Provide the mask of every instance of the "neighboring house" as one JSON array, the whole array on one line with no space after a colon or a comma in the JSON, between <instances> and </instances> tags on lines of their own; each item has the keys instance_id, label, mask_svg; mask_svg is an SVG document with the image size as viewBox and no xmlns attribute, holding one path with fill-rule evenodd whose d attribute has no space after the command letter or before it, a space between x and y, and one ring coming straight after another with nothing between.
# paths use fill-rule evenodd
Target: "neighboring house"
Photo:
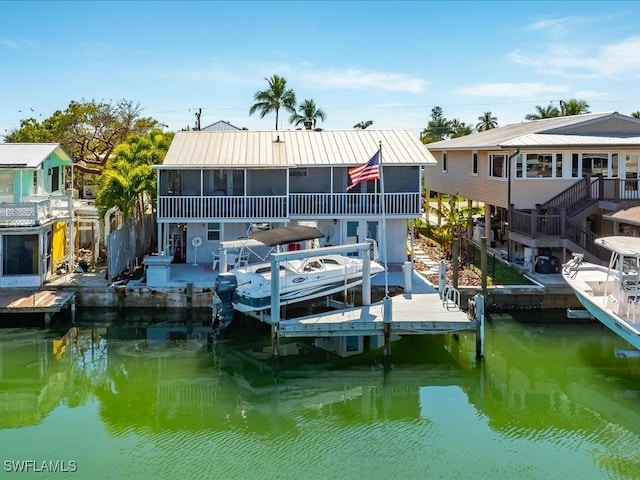
<instances>
[{"instance_id":1,"label":"neighboring house","mask_svg":"<svg viewBox=\"0 0 640 480\"><path fill-rule=\"evenodd\" d=\"M237 131L241 130L241 129L233 125L228 122L220 120L212 124L202 128L201 127L201 131Z\"/></svg>"},{"instance_id":2,"label":"neighboring house","mask_svg":"<svg viewBox=\"0 0 640 480\"><path fill-rule=\"evenodd\" d=\"M65 193L71 185L71 174L72 158L57 144L5 143L0 146L0 288L40 288L49 276L55 274L58 267L65 263L69 269L73 263L73 197Z\"/></svg>"},{"instance_id":3,"label":"neighboring house","mask_svg":"<svg viewBox=\"0 0 640 480\"><path fill-rule=\"evenodd\" d=\"M388 263L406 262L407 220L422 217L421 169L436 162L413 132L401 130L359 130L331 131L287 130L282 131L198 131L177 133L158 172L157 220L158 224L158 252L174 256L173 261L198 262L211 262L213 252L218 253L220 241L242 238L257 224L262 228L298 224L313 225L325 234L320 245L363 242L367 238L377 239L380 255L386 250ZM348 168L369 162L382 144L381 168L383 179L364 182L347 191L350 182ZM383 225L382 214L384 209L386 219L386 239L382 238ZM384 208L381 199L381 182L384 187Z\"/></svg>"},{"instance_id":4,"label":"neighboring house","mask_svg":"<svg viewBox=\"0 0 640 480\"><path fill-rule=\"evenodd\" d=\"M510 261L533 262L531 256L543 249L552 249L566 261L569 252L584 252L591 260L604 260L592 241L595 237L623 232L609 215L613 212L640 203L638 172L640 168L640 120L614 112L561 117L519 123L427 145L439 163L425 178L426 190L439 194L459 195L470 203L483 202L486 208L483 234L494 243L505 243Z\"/></svg>"}]
</instances>

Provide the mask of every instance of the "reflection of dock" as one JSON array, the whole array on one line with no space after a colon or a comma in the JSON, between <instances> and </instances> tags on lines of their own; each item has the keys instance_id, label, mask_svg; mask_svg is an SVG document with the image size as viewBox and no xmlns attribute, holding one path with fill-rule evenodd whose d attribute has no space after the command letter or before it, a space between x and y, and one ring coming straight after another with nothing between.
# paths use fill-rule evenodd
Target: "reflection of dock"
<instances>
[{"instance_id":1,"label":"reflection of dock","mask_svg":"<svg viewBox=\"0 0 640 480\"><path fill-rule=\"evenodd\" d=\"M71 306L72 312L75 310L75 292L53 291L43 290L45 291L5 291L0 294L0 313L23 314L44 313L45 324L50 321L52 315L59 312L64 308Z\"/></svg>"}]
</instances>

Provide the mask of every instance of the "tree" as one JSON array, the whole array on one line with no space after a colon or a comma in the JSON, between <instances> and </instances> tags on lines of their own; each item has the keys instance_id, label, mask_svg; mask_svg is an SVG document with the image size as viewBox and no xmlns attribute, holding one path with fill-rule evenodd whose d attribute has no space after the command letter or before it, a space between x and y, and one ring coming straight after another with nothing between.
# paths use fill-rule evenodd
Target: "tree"
<instances>
[{"instance_id":1,"label":"tree","mask_svg":"<svg viewBox=\"0 0 640 480\"><path fill-rule=\"evenodd\" d=\"M463 122L458 119L454 119L450 121L451 138L455 138L465 136L471 134L473 130L471 126Z\"/></svg>"},{"instance_id":2,"label":"tree","mask_svg":"<svg viewBox=\"0 0 640 480\"><path fill-rule=\"evenodd\" d=\"M149 208L153 208L156 195L156 171L150 166L160 164L165 156L174 134L170 133L166 134L159 130L154 130L148 134L143 136L134 134L128 137L127 141L120 144L115 148L113 155L108 161L99 180L98 191L96 203L100 217L104 218L107 212L113 208L121 212L125 222L130 219L141 219ZM136 237L132 228L128 239L130 252L135 252ZM148 235L143 232L140 237L147 240L153 239ZM129 268L133 268L133 258L129 256Z\"/></svg>"},{"instance_id":3,"label":"tree","mask_svg":"<svg viewBox=\"0 0 640 480\"><path fill-rule=\"evenodd\" d=\"M476 125L476 129L479 131L484 131L496 128L498 127L497 117L493 117L491 112L484 112L481 116L477 117L479 122Z\"/></svg>"},{"instance_id":4,"label":"tree","mask_svg":"<svg viewBox=\"0 0 640 480\"><path fill-rule=\"evenodd\" d=\"M116 103L101 101L72 101L64 111L57 110L52 116L40 122L33 118L23 119L19 128L12 130L5 138L5 142L52 142L59 143L73 159L76 171L91 175L100 174L105 164L118 144L124 141L132 133L146 135L160 124L150 117L142 117L140 105L123 99ZM77 187L82 179L80 175L76 175Z\"/></svg>"},{"instance_id":5,"label":"tree","mask_svg":"<svg viewBox=\"0 0 640 480\"><path fill-rule=\"evenodd\" d=\"M256 112L260 112L260 118L264 118L269 113L275 112L276 116L275 125L275 129L278 130L279 112L282 107L294 115L296 112L296 99L294 90L287 88L287 83L284 78L274 74L270 79L265 78L270 86L267 90L259 91L254 94L254 100L257 102L250 108L249 112L250 116Z\"/></svg>"},{"instance_id":6,"label":"tree","mask_svg":"<svg viewBox=\"0 0 640 480\"><path fill-rule=\"evenodd\" d=\"M525 117L526 120L538 120L548 118L560 117L560 112L557 107L550 104L546 107L542 107L536 104L536 114L527 114Z\"/></svg>"},{"instance_id":7,"label":"tree","mask_svg":"<svg viewBox=\"0 0 640 480\"><path fill-rule=\"evenodd\" d=\"M581 115L579 114L589 113L589 106L585 100L572 99L565 101L560 99L560 115L564 116Z\"/></svg>"},{"instance_id":8,"label":"tree","mask_svg":"<svg viewBox=\"0 0 640 480\"><path fill-rule=\"evenodd\" d=\"M353 128L358 129L365 129L372 125L373 123L373 121L369 120L365 121L362 121L356 124Z\"/></svg>"},{"instance_id":9,"label":"tree","mask_svg":"<svg viewBox=\"0 0 640 480\"><path fill-rule=\"evenodd\" d=\"M434 231L434 236L441 244L444 252L449 260L452 256L452 249L453 239L456 237L460 239L461 247L461 255L464 259L468 244L467 232L473 221L472 216L483 212L483 207L460 206L461 197L457 195L450 196L449 203L443 203L440 208L435 207L426 202L425 206L425 210L430 214L438 215L443 221Z\"/></svg>"},{"instance_id":10,"label":"tree","mask_svg":"<svg viewBox=\"0 0 640 480\"><path fill-rule=\"evenodd\" d=\"M436 142L448 138L451 133L451 128L450 123L444 116L442 107L437 106L431 109L431 119L425 128L421 133L420 137L421 141L425 144Z\"/></svg>"},{"instance_id":11,"label":"tree","mask_svg":"<svg viewBox=\"0 0 640 480\"><path fill-rule=\"evenodd\" d=\"M326 115L322 109L318 109L313 99L309 99L303 101L298 107L297 113L293 113L288 121L296 126L303 124L308 131L316 127L316 123L318 119L325 121Z\"/></svg>"},{"instance_id":12,"label":"tree","mask_svg":"<svg viewBox=\"0 0 640 480\"><path fill-rule=\"evenodd\" d=\"M635 118L640 118L640 111L636 111L631 113L631 116Z\"/></svg>"}]
</instances>

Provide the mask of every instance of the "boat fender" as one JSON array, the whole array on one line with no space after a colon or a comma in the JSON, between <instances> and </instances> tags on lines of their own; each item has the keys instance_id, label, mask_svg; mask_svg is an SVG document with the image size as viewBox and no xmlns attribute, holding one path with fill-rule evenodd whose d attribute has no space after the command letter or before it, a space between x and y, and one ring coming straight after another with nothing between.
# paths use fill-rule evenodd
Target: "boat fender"
<instances>
[{"instance_id":1,"label":"boat fender","mask_svg":"<svg viewBox=\"0 0 640 480\"><path fill-rule=\"evenodd\" d=\"M468 306L467 315L470 320L476 320L476 301L473 299L469 299L468 302Z\"/></svg>"}]
</instances>

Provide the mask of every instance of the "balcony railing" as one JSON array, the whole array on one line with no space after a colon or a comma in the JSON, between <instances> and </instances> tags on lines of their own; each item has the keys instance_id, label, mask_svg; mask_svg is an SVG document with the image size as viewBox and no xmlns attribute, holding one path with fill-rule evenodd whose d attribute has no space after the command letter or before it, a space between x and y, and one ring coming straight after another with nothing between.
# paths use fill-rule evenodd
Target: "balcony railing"
<instances>
[{"instance_id":1,"label":"balcony railing","mask_svg":"<svg viewBox=\"0 0 640 480\"><path fill-rule=\"evenodd\" d=\"M354 194L297 193L283 196L158 196L158 220L184 221L184 219L193 219L214 221L230 219L259 220L297 218L330 217L328 218L378 215L382 215L381 195L372 193ZM421 215L421 198L419 193L395 193L385 194L385 214L391 217L413 217Z\"/></svg>"},{"instance_id":2,"label":"balcony railing","mask_svg":"<svg viewBox=\"0 0 640 480\"><path fill-rule=\"evenodd\" d=\"M64 195L46 197L38 196L25 197L21 203L0 202L0 226L9 227L35 226L57 218L67 218L71 217L73 209L73 201L72 197Z\"/></svg>"}]
</instances>

